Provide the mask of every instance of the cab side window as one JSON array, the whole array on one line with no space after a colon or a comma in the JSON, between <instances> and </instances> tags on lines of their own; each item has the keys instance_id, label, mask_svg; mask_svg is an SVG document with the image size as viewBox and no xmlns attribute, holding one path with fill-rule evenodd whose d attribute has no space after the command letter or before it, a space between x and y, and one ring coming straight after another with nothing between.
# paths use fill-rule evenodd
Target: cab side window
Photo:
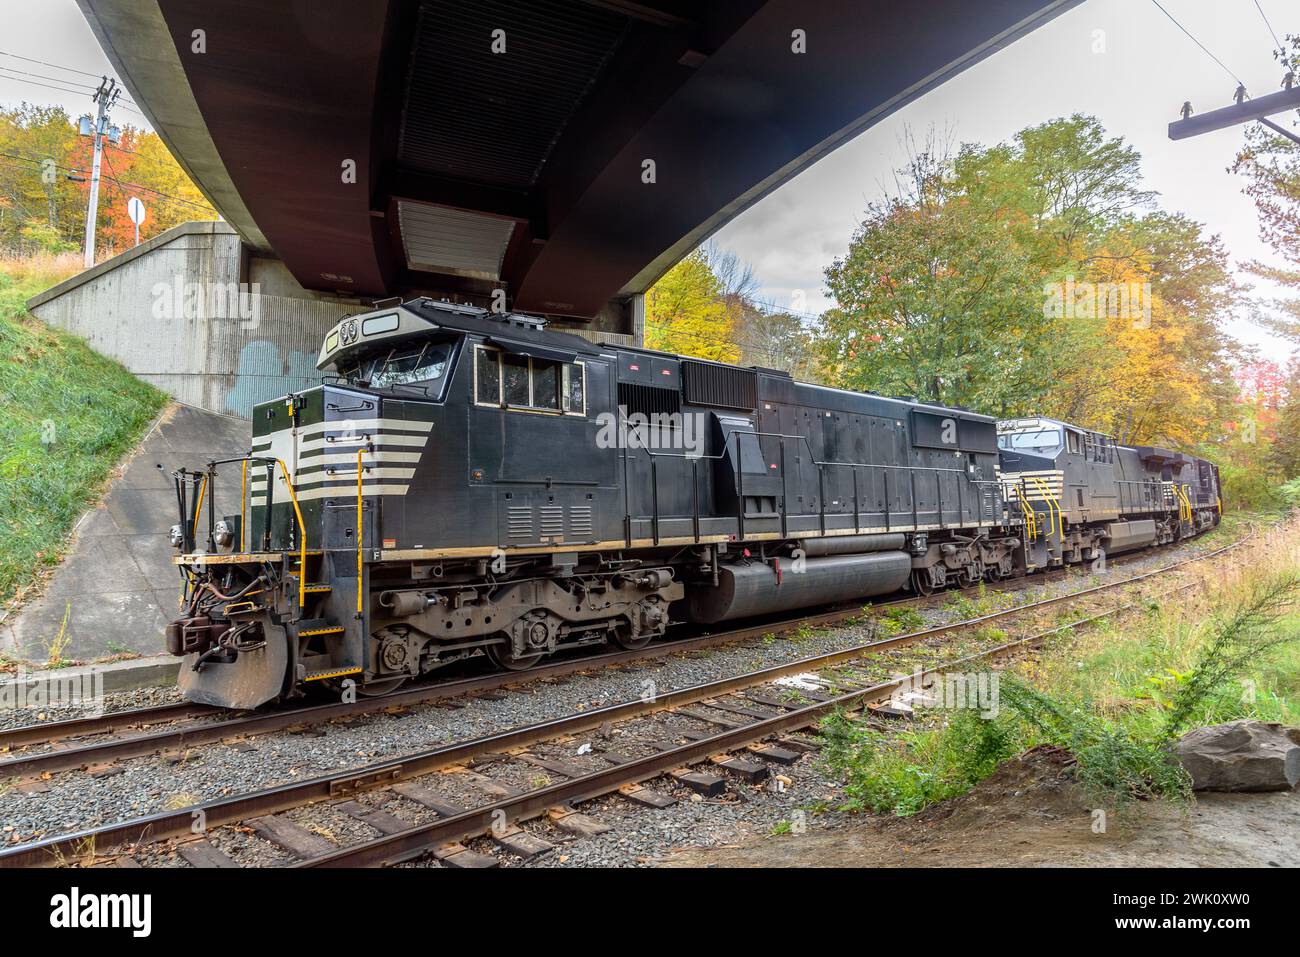
<instances>
[{"instance_id":1,"label":"cab side window","mask_svg":"<svg viewBox=\"0 0 1300 957\"><path fill-rule=\"evenodd\" d=\"M508 354L501 357L503 388L503 403L507 406L526 407L530 405L529 373L529 358Z\"/></svg>"},{"instance_id":2,"label":"cab side window","mask_svg":"<svg viewBox=\"0 0 1300 957\"><path fill-rule=\"evenodd\" d=\"M476 350L475 371L475 400L477 404L527 411L574 415L585 415L585 367L581 362L565 363L513 354L478 346Z\"/></svg>"},{"instance_id":3,"label":"cab side window","mask_svg":"<svg viewBox=\"0 0 1300 957\"><path fill-rule=\"evenodd\" d=\"M499 354L480 347L476 351L476 400L479 404L494 405L501 405L501 384Z\"/></svg>"},{"instance_id":4,"label":"cab side window","mask_svg":"<svg viewBox=\"0 0 1300 957\"><path fill-rule=\"evenodd\" d=\"M535 408L558 411L560 407L560 393L559 389L560 373L560 364L543 360L532 359L532 400L529 404Z\"/></svg>"}]
</instances>

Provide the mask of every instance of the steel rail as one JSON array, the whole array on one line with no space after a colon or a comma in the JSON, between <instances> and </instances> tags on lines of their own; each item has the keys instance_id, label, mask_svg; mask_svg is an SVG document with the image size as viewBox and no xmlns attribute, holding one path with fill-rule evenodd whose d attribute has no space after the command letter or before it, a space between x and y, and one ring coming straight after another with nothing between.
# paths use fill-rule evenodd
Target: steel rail
<instances>
[{"instance_id":1,"label":"steel rail","mask_svg":"<svg viewBox=\"0 0 1300 957\"><path fill-rule=\"evenodd\" d=\"M0 778L74 769L85 765L147 755L161 750L212 743L226 737L269 733L286 728L423 704L467 694L580 673L593 668L610 667L723 644L740 642L797 628L833 625L862 615L864 605L846 609L802 615L655 644L636 651L617 651L553 662L522 672L502 672L413 687L344 704L307 705L279 711L247 714L213 723L85 744L80 747L0 759ZM186 701L0 730L0 753L62 739L104 734L148 725L231 714L222 708ZM960 591L946 591L927 596L914 596L870 605L872 609L937 603ZM1048 579L1035 575L998 583L998 593L1010 593L1031 588ZM1162 572L1216 553L1208 553L1155 569ZM1142 557L1140 553L1115 559L1114 565ZM1228 547L1246 542L1253 531ZM1066 565L1064 578L1077 569ZM1124 580L1138 581L1146 575Z\"/></svg>"},{"instance_id":2,"label":"steel rail","mask_svg":"<svg viewBox=\"0 0 1300 957\"><path fill-rule=\"evenodd\" d=\"M609 667L732 642L740 642L809 625L830 624L862 615L862 607L812 616L792 617L773 622L660 643L635 651L618 651L550 663L524 672L496 672L401 690L348 703L336 702L261 713L254 712L215 722L86 744L75 748L20 755L0 761L0 778L67 770L91 764L147 755L164 749L197 746L232 737L269 733L294 727L430 703L479 692L575 674L601 667ZM35 744L77 735L105 733L146 723L153 724L229 713L220 708L183 702L44 724L30 725L0 733L0 747Z\"/></svg>"},{"instance_id":3,"label":"steel rail","mask_svg":"<svg viewBox=\"0 0 1300 957\"><path fill-rule=\"evenodd\" d=\"M674 770L779 734L807 728L838 709L850 710L887 698L900 689L968 664L984 661L1040 644L1050 637L1137 607L1138 603L1129 603L1090 617L994 647L932 668L852 691L682 745L549 786L377 838L290 865L295 868L384 866L410 860L447 843L481 836L502 822L511 823L540 815L550 809L595 798Z\"/></svg>"},{"instance_id":4,"label":"steel rail","mask_svg":"<svg viewBox=\"0 0 1300 957\"><path fill-rule=\"evenodd\" d=\"M839 609L813 615L795 614L760 624L655 643L637 651L619 651L559 660L521 672L502 672L418 686L358 700L350 713L361 714L445 698L434 689L444 685L457 695L575 674L587 666L600 667L652 659L716 643L749 640L754 637L812 624L831 624L862 615L865 606L856 605L851 609ZM241 713L211 705L183 701L122 710L50 722L42 722L10 728L0 728L0 753L65 739L112 733L116 731L179 720ZM872 610L904 605L920 605L938 602L955 591L924 596L913 596L870 604ZM306 705L269 713L294 714L310 718L314 705ZM1016 591L1023 582L1036 583L1025 577L998 584L1000 591ZM8 764L0 759L0 777Z\"/></svg>"},{"instance_id":5,"label":"steel rail","mask_svg":"<svg viewBox=\"0 0 1300 957\"><path fill-rule=\"evenodd\" d=\"M404 757L253 792L93 828L0 850L0 867L49 866L87 846L100 847L189 835L193 821L201 817L209 828L346 795L416 777L481 755L529 745L567 734L581 733L613 720L624 720L700 701L769 682L777 678L823 668L960 629L973 627L1027 610L1042 608L1149 579L1170 569L1215 557L1246 543L1254 534L1215 550L1123 580L970 619L879 640L677 690L646 700L635 700L418 752ZM1089 622L1083 618L1043 634L1051 634ZM1131 606L1126 604L1096 617L1113 614ZM1021 639L1004 647L1019 647L1027 639ZM964 659L943 665L946 671Z\"/></svg>"},{"instance_id":6,"label":"steel rail","mask_svg":"<svg viewBox=\"0 0 1300 957\"><path fill-rule=\"evenodd\" d=\"M0 868L52 866L91 848L101 848L191 835L195 820L201 820L207 829L396 783L469 761L485 754L498 753L597 728L608 722L623 721L696 703L804 671L827 656L816 656L774 667L672 691L648 700L637 699L430 749L406 757L199 804L0 850ZM875 647L916 643L916 634L881 640ZM1069 628L1083 624L1087 619L1060 627ZM836 664L843 653L835 653Z\"/></svg>"},{"instance_id":7,"label":"steel rail","mask_svg":"<svg viewBox=\"0 0 1300 957\"><path fill-rule=\"evenodd\" d=\"M224 720L91 743L75 748L47 751L0 760L0 777L26 777L152 754L167 749L180 749L214 743L226 738L265 734L290 728L424 704L468 694L557 677L729 643L740 642L797 628L825 626L863 615L861 605L851 609L789 618L655 645L635 651L622 651L552 663L521 673L500 672L412 688L350 702L338 702L263 713L254 713ZM982 625L1023 612L1146 580L1189 563L1203 560L1248 541L1252 532L1221 549L1199 556L1193 556L1116 582L1112 582L901 636L908 639L941 635L960 628ZM183 716L187 708L195 706L184 704L161 706ZM885 605L935 600L935 595L903 600ZM52 725L27 726L17 730L27 734ZM847 649L856 655L873 646L869 643ZM94 719L74 719L59 726L83 724ZM132 711L112 713L129 723ZM1033 587L1033 577L1015 580L1030 583L1012 591Z\"/></svg>"},{"instance_id":8,"label":"steel rail","mask_svg":"<svg viewBox=\"0 0 1300 957\"><path fill-rule=\"evenodd\" d=\"M656 643L636 651L618 651L557 660L524 672L500 672L437 683L449 688L456 695L573 674L589 666L610 666L692 650L707 644L749 640L756 635L778 632L809 624L831 624L862 615L865 606L856 605L851 609L838 609L814 615L796 614L754 625ZM242 714L222 707L182 701L0 729L0 753L28 746L192 718ZM443 697L423 698L436 687L427 682L414 687L361 699L353 705L355 714L364 714L390 707L405 706ZM946 592L929 596L915 596L870 604L872 610L898 606L936 603L952 593ZM311 717L313 704L273 712ZM1027 578L1000 583L1018 585L1033 581ZM0 760L1 776L6 763ZM1000 587L1000 591L1021 590Z\"/></svg>"}]
</instances>

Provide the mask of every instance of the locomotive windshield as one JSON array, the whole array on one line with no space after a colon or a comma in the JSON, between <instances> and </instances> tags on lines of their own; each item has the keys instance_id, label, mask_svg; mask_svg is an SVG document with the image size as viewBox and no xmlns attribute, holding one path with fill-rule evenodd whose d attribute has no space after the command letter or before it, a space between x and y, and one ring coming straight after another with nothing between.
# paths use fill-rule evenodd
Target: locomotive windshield
<instances>
[{"instance_id":1,"label":"locomotive windshield","mask_svg":"<svg viewBox=\"0 0 1300 957\"><path fill-rule=\"evenodd\" d=\"M998 436L998 447L1006 451L1020 451L1051 458L1059 451L1062 445L1061 432L1059 428L1034 428L1020 431L1004 432Z\"/></svg>"},{"instance_id":2,"label":"locomotive windshield","mask_svg":"<svg viewBox=\"0 0 1300 957\"><path fill-rule=\"evenodd\" d=\"M398 347L361 359L358 365L343 373L350 383L377 389L391 389L403 386L420 386L428 395L435 396L441 392L442 382L451 368L455 342L451 340L438 341L427 340L422 343Z\"/></svg>"}]
</instances>

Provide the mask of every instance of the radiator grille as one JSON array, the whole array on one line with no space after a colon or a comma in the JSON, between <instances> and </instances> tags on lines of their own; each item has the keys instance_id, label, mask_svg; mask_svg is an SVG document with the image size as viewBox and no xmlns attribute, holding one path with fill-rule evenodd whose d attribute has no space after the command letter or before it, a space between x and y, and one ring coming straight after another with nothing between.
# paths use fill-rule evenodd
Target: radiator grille
<instances>
[{"instance_id":1,"label":"radiator grille","mask_svg":"<svg viewBox=\"0 0 1300 957\"><path fill-rule=\"evenodd\" d=\"M544 538L564 536L564 508L560 506L547 506L540 509L541 527L541 536Z\"/></svg>"},{"instance_id":2,"label":"radiator grille","mask_svg":"<svg viewBox=\"0 0 1300 957\"><path fill-rule=\"evenodd\" d=\"M680 411L681 402L678 390L641 385L633 383L622 382L618 384L618 404L628 415L639 414L647 416L658 414L673 414Z\"/></svg>"},{"instance_id":3,"label":"radiator grille","mask_svg":"<svg viewBox=\"0 0 1300 957\"><path fill-rule=\"evenodd\" d=\"M576 539L580 537L589 537L593 534L592 515L592 509L588 506L575 506L570 509L571 538Z\"/></svg>"},{"instance_id":4,"label":"radiator grille","mask_svg":"<svg viewBox=\"0 0 1300 957\"><path fill-rule=\"evenodd\" d=\"M531 542L535 537L533 531L533 511L531 507L525 506L517 506L508 508L507 524L508 523L507 533L510 539L519 539Z\"/></svg>"},{"instance_id":5,"label":"radiator grille","mask_svg":"<svg viewBox=\"0 0 1300 957\"><path fill-rule=\"evenodd\" d=\"M728 408L750 411L756 409L756 374L753 370L722 366L684 359L681 364L682 372L683 392L688 403L699 406Z\"/></svg>"}]
</instances>

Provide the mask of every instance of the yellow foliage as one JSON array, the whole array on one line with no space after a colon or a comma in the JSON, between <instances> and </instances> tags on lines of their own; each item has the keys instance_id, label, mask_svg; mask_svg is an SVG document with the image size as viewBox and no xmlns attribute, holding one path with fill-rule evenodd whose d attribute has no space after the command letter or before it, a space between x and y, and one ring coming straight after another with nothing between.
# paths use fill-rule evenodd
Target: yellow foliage
<instances>
[{"instance_id":1,"label":"yellow foliage","mask_svg":"<svg viewBox=\"0 0 1300 957\"><path fill-rule=\"evenodd\" d=\"M741 356L736 340L735 317L725 301L721 284L711 270L703 253L697 250L670 269L646 294L645 345L650 348L725 362L736 362Z\"/></svg>"}]
</instances>

